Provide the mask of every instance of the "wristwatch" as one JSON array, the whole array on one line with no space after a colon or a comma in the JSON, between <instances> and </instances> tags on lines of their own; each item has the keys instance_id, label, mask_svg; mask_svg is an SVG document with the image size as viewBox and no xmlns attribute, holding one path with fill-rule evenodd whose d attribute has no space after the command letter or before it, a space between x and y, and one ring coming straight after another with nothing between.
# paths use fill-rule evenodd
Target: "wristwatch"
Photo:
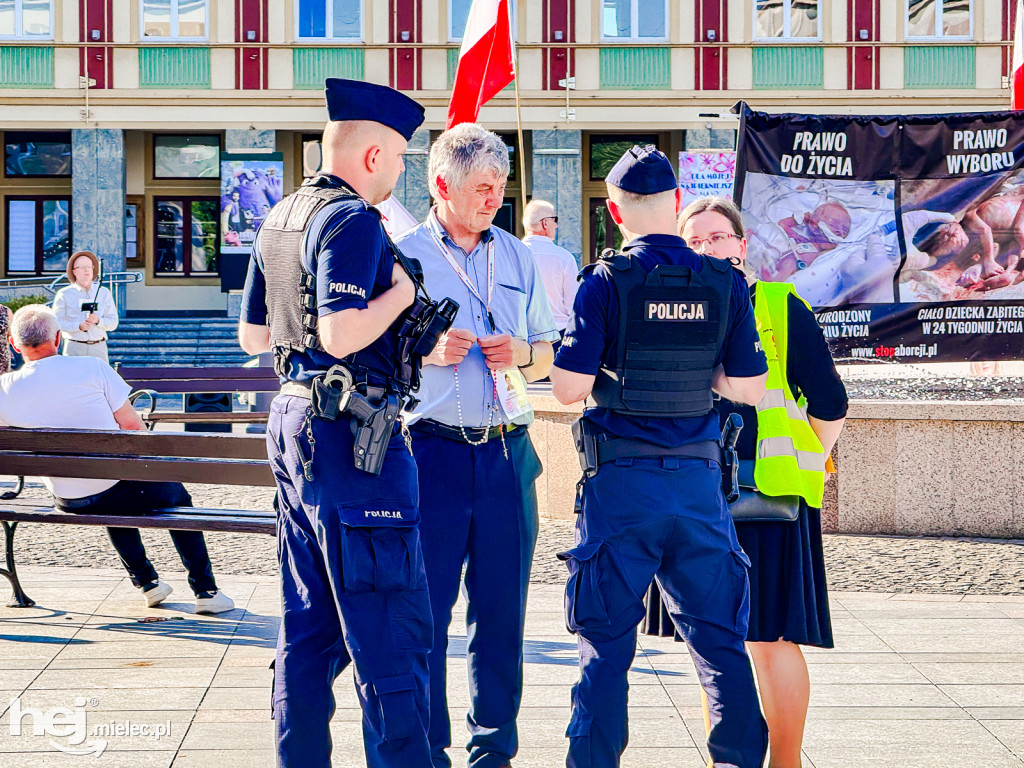
<instances>
[{"instance_id":1,"label":"wristwatch","mask_svg":"<svg viewBox=\"0 0 1024 768\"><path fill-rule=\"evenodd\" d=\"M527 364L518 366L520 368L532 367L535 363L535 349L531 343L527 342L530 350L530 354Z\"/></svg>"}]
</instances>

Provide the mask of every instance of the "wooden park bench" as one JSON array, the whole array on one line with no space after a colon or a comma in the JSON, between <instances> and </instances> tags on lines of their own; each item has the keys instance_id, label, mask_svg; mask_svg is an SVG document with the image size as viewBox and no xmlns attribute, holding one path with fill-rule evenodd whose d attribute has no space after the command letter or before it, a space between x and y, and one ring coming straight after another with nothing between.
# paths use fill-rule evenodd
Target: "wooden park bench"
<instances>
[{"instance_id":1,"label":"wooden park bench","mask_svg":"<svg viewBox=\"0 0 1024 768\"><path fill-rule=\"evenodd\" d=\"M273 487L274 479L267 460L265 439L259 436L128 431L107 431L0 428L0 470L6 475L20 476L16 490L0 494L0 521L5 532L6 568L0 571L10 582L14 593L10 607L28 607L34 605L20 585L15 561L14 538L18 523L37 523L276 534L276 514L270 510L220 509L193 507L164 508L143 516L93 515L60 512L42 500L20 498L26 476L46 476Z\"/></svg>"},{"instance_id":2,"label":"wooden park bench","mask_svg":"<svg viewBox=\"0 0 1024 768\"><path fill-rule=\"evenodd\" d=\"M130 401L134 404L144 398L149 398L141 415L149 428L160 422L222 424L266 422L268 414L264 411L229 412L156 412L156 396L162 394L226 393L234 394L249 393L278 393L281 381L271 367L131 367L115 366L118 373L133 389Z\"/></svg>"}]
</instances>

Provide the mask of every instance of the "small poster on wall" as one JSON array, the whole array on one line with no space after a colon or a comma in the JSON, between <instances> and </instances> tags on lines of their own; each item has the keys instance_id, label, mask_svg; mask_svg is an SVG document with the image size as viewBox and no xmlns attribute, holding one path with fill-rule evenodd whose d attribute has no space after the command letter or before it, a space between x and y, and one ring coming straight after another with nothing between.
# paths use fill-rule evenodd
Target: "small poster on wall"
<instances>
[{"instance_id":1,"label":"small poster on wall","mask_svg":"<svg viewBox=\"0 0 1024 768\"><path fill-rule=\"evenodd\" d=\"M721 196L731 199L735 174L736 156L735 151L700 151L690 152L684 151L679 153L679 185L683 194L682 205L685 206L698 198L710 196Z\"/></svg>"},{"instance_id":2,"label":"small poster on wall","mask_svg":"<svg viewBox=\"0 0 1024 768\"><path fill-rule=\"evenodd\" d=\"M220 253L248 253L256 236L256 232L274 205L282 199L284 166L281 154L265 155L234 155L222 153L221 158Z\"/></svg>"}]
</instances>

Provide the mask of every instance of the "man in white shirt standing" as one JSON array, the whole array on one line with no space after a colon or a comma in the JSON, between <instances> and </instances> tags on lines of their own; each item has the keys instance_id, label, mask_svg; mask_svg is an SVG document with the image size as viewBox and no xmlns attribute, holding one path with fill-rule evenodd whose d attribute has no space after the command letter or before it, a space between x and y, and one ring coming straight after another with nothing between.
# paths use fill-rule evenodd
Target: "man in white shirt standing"
<instances>
[{"instance_id":1,"label":"man in white shirt standing","mask_svg":"<svg viewBox=\"0 0 1024 768\"><path fill-rule=\"evenodd\" d=\"M577 287L579 268L575 258L570 252L554 243L558 225L558 218L553 205L547 201L534 199L526 206L523 219L524 228L527 233L522 241L532 252L537 262L549 302L552 315L559 333L563 335L572 309Z\"/></svg>"},{"instance_id":2,"label":"man in white shirt standing","mask_svg":"<svg viewBox=\"0 0 1024 768\"><path fill-rule=\"evenodd\" d=\"M26 361L21 369L0 375L0 426L39 429L145 430L144 425L128 399L131 388L108 364L91 357L63 357L58 354L60 335L56 314L44 305L28 305L16 311L10 330L11 341ZM190 496L181 483L49 477L41 479L54 496L54 505L62 511L83 514L143 515L160 508L192 505ZM204 538L200 531L170 531L171 538L189 574L189 584L196 596L196 613L219 613L234 608L233 601L217 589ZM171 586L161 581L146 555L138 528L108 528L108 534L135 586L141 589L148 606L154 607L172 593Z\"/></svg>"},{"instance_id":3,"label":"man in white shirt standing","mask_svg":"<svg viewBox=\"0 0 1024 768\"><path fill-rule=\"evenodd\" d=\"M100 268L98 258L89 251L78 251L69 259L67 271L69 285L56 293L53 306L64 341L64 355L93 357L108 362L107 335L118 327L118 313L110 290L102 285L93 285Z\"/></svg>"}]
</instances>

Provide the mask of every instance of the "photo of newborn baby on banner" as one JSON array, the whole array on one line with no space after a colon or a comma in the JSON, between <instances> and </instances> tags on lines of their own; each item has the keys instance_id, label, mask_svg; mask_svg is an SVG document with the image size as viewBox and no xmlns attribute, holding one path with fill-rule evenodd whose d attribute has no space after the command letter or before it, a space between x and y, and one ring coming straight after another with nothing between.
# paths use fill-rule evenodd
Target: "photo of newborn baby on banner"
<instances>
[{"instance_id":1,"label":"photo of newborn baby on banner","mask_svg":"<svg viewBox=\"0 0 1024 768\"><path fill-rule=\"evenodd\" d=\"M790 282L813 307L836 356L931 362L1020 358L1024 340L1024 118L1013 112L904 116L834 116L760 113L741 102L734 199L740 204L748 240L748 266L759 280Z\"/></svg>"}]
</instances>

